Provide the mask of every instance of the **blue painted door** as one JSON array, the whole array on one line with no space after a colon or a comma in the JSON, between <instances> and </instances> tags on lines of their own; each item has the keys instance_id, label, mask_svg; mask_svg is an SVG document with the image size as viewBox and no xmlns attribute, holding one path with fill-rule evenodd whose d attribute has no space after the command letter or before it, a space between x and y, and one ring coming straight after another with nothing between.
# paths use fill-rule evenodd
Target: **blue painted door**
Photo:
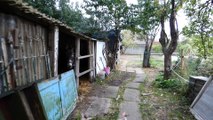
<instances>
[{"instance_id":1,"label":"blue painted door","mask_svg":"<svg viewBox=\"0 0 213 120\"><path fill-rule=\"evenodd\" d=\"M62 73L64 74L60 75L59 80L60 80L59 84L60 86L61 100L63 112L63 117L66 118L73 110L77 101L78 97L77 93L77 89L76 85L75 76L73 70L72 72L68 71L70 72Z\"/></svg>"},{"instance_id":2,"label":"blue painted door","mask_svg":"<svg viewBox=\"0 0 213 120\"><path fill-rule=\"evenodd\" d=\"M43 105L47 115L48 119L49 120L60 120L60 119L62 116L62 111L60 95L59 86L58 82L59 82L58 78L54 78L56 79L51 79L47 81L41 82L43 83L38 84L38 87L42 101Z\"/></svg>"},{"instance_id":3,"label":"blue painted door","mask_svg":"<svg viewBox=\"0 0 213 120\"><path fill-rule=\"evenodd\" d=\"M71 70L58 76L57 78L53 78L49 80L45 81L42 82L37 85L39 90L40 95L42 100L42 103L44 107L48 120L57 120L66 119L68 115L72 112L76 104L78 97L76 84L74 72L75 71Z\"/></svg>"}]
</instances>

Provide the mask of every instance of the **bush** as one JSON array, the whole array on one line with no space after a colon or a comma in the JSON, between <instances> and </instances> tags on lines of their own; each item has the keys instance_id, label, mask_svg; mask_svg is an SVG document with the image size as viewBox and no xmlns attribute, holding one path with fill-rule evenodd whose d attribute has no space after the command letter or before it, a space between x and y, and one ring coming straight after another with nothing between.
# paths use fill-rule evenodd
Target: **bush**
<instances>
[{"instance_id":1,"label":"bush","mask_svg":"<svg viewBox=\"0 0 213 120\"><path fill-rule=\"evenodd\" d=\"M201 59L200 58L196 58L190 57L188 60L187 66L188 64L187 68L188 66L188 68L186 72L188 73L188 74L187 78L188 77L191 75L198 75L198 71L197 70L199 65L201 61Z\"/></svg>"},{"instance_id":2,"label":"bush","mask_svg":"<svg viewBox=\"0 0 213 120\"><path fill-rule=\"evenodd\" d=\"M167 89L173 91L179 91L179 90L182 86L182 84L180 80L176 79L171 79L165 80L163 79L163 75L161 74L159 74L154 82L154 86L155 86L159 88Z\"/></svg>"}]
</instances>

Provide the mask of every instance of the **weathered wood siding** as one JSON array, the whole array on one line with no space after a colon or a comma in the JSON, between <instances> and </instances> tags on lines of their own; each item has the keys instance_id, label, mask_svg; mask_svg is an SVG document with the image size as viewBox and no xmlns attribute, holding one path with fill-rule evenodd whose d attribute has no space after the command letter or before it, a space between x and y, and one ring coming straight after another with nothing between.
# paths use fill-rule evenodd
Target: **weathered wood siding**
<instances>
[{"instance_id":1,"label":"weathered wood siding","mask_svg":"<svg viewBox=\"0 0 213 120\"><path fill-rule=\"evenodd\" d=\"M2 13L0 13L0 35L1 39L0 56L0 74L1 72L0 79L0 89L1 93L8 90L13 89L19 86L23 86L38 80L47 79L50 73L49 60L47 49L47 29L44 27L33 22L28 21L19 17Z\"/></svg>"}]
</instances>

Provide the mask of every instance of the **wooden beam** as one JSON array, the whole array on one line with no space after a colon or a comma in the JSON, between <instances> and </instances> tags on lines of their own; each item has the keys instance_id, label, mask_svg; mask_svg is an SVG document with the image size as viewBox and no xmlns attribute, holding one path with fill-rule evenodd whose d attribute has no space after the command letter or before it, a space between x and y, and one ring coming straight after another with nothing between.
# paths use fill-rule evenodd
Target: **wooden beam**
<instances>
[{"instance_id":1,"label":"wooden beam","mask_svg":"<svg viewBox=\"0 0 213 120\"><path fill-rule=\"evenodd\" d=\"M89 41L89 48L90 54L93 54L94 56L94 42L93 41ZM94 65L94 60L95 62L94 57L92 57L89 59L89 63L90 69L95 68ZM90 80L93 81L94 79L95 74L95 70L93 69L94 70L90 71Z\"/></svg>"},{"instance_id":2,"label":"wooden beam","mask_svg":"<svg viewBox=\"0 0 213 120\"><path fill-rule=\"evenodd\" d=\"M82 59L92 57L95 55L93 54L89 54L91 55L87 55L78 57L78 59Z\"/></svg>"},{"instance_id":3,"label":"wooden beam","mask_svg":"<svg viewBox=\"0 0 213 120\"><path fill-rule=\"evenodd\" d=\"M51 26L48 31L50 31L49 34L49 38L48 42L49 41L48 43L50 56L51 68L53 71L53 76L57 76L58 74L58 52L59 36L59 28L56 26Z\"/></svg>"},{"instance_id":4,"label":"wooden beam","mask_svg":"<svg viewBox=\"0 0 213 120\"><path fill-rule=\"evenodd\" d=\"M58 46L59 42L59 29L56 25L54 28L54 76L57 76L58 74L58 50L59 52L58 48L59 44Z\"/></svg>"},{"instance_id":5,"label":"wooden beam","mask_svg":"<svg viewBox=\"0 0 213 120\"><path fill-rule=\"evenodd\" d=\"M75 52L76 57L75 62L75 71L76 77L77 89L79 86L79 78L78 73L79 75L79 71L80 67L79 69L80 65L80 60L78 58L80 55L80 38L76 38L75 43L75 48L76 46L75 50L76 54Z\"/></svg>"},{"instance_id":6,"label":"wooden beam","mask_svg":"<svg viewBox=\"0 0 213 120\"><path fill-rule=\"evenodd\" d=\"M85 71L78 74L77 76L80 77L94 70L94 68L92 68L90 69Z\"/></svg>"},{"instance_id":7,"label":"wooden beam","mask_svg":"<svg viewBox=\"0 0 213 120\"><path fill-rule=\"evenodd\" d=\"M94 54L93 59L93 68L96 68L96 41L92 41L93 43L93 56ZM94 69L93 74L94 79L96 76L96 69Z\"/></svg>"}]
</instances>

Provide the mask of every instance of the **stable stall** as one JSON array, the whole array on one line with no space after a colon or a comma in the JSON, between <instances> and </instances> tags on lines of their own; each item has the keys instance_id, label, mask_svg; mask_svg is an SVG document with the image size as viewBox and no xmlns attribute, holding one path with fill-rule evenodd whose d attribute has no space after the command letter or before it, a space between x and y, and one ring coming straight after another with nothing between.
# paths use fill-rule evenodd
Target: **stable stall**
<instances>
[{"instance_id":1,"label":"stable stall","mask_svg":"<svg viewBox=\"0 0 213 120\"><path fill-rule=\"evenodd\" d=\"M14 119L19 118L23 120L31 119L33 120L42 119L50 119L57 109L57 105L61 106L60 109L58 119L65 119L70 113L74 109L78 95L77 96L77 91L79 83L79 79L85 79L89 81L93 80L95 76L95 40L91 38L73 31L71 28L57 20L39 12L21 1L11 0L1 0L0 3L0 119L4 120L9 119ZM52 93L54 89L57 92ZM56 100L52 99L54 98L59 98Z\"/></svg>"}]
</instances>

